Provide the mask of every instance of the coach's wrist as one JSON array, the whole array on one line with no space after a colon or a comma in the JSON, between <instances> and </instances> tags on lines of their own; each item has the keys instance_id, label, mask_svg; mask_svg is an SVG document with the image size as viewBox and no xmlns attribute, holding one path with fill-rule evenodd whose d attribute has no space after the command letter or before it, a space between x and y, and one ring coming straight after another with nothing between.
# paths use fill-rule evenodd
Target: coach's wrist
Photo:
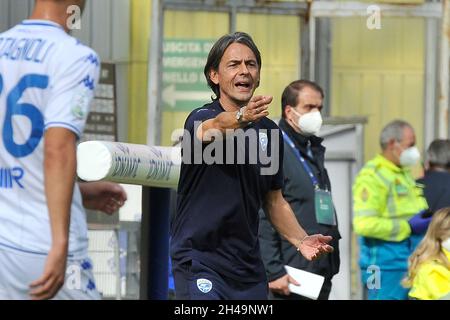
<instances>
[{"instance_id":1,"label":"coach's wrist","mask_svg":"<svg viewBox=\"0 0 450 320\"><path fill-rule=\"evenodd\" d=\"M307 235L305 235L302 239L298 240L297 245L296 243L296 248L298 252L301 252L301 249L303 245L304 240L309 236Z\"/></svg>"},{"instance_id":2,"label":"coach's wrist","mask_svg":"<svg viewBox=\"0 0 450 320\"><path fill-rule=\"evenodd\" d=\"M247 106L245 106L242 108L243 112L243 119L244 127L251 125L253 123L252 118L251 120L248 114Z\"/></svg>"},{"instance_id":3,"label":"coach's wrist","mask_svg":"<svg viewBox=\"0 0 450 320\"><path fill-rule=\"evenodd\" d=\"M242 106L235 114L236 120L238 124L241 128L245 127L251 124L252 123L249 118L248 120L247 108L246 106Z\"/></svg>"}]
</instances>

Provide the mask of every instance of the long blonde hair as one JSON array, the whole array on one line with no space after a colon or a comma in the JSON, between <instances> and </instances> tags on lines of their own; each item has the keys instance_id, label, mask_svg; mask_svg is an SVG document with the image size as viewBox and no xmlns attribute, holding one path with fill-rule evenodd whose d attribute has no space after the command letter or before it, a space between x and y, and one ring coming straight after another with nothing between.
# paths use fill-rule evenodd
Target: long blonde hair
<instances>
[{"instance_id":1,"label":"long blonde hair","mask_svg":"<svg viewBox=\"0 0 450 320\"><path fill-rule=\"evenodd\" d=\"M411 287L418 270L421 264L428 261L435 261L445 266L450 269L450 263L443 251L441 243L445 240L450 237L450 207L447 207L440 210L435 213L424 237L409 259L409 268L407 277L402 281L403 287Z\"/></svg>"}]
</instances>

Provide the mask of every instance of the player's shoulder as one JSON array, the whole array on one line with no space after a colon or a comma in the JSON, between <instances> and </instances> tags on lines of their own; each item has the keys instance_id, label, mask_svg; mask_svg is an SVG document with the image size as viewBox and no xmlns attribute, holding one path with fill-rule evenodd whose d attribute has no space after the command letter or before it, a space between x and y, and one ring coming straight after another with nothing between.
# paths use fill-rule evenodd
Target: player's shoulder
<instances>
[{"instance_id":1,"label":"player's shoulder","mask_svg":"<svg viewBox=\"0 0 450 320\"><path fill-rule=\"evenodd\" d=\"M83 59L88 62L98 65L100 64L100 60L99 56L95 50L88 46L83 44L80 40L72 36L68 35L64 42L59 44L61 48L61 53L68 58L71 58L75 60L79 59Z\"/></svg>"},{"instance_id":2,"label":"player's shoulder","mask_svg":"<svg viewBox=\"0 0 450 320\"><path fill-rule=\"evenodd\" d=\"M13 35L17 32L18 25L12 27L11 28L4 31L0 32L0 38L7 38Z\"/></svg>"},{"instance_id":3,"label":"player's shoulder","mask_svg":"<svg viewBox=\"0 0 450 320\"><path fill-rule=\"evenodd\" d=\"M10 34L11 29L1 32L0 33L0 38L5 38L8 34L9 32Z\"/></svg>"}]
</instances>

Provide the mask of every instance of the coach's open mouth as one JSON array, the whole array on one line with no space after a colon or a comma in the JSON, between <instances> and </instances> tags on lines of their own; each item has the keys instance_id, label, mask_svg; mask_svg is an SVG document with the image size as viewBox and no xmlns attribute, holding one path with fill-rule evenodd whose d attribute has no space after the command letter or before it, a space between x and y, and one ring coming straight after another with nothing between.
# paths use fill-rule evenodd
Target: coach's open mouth
<instances>
[{"instance_id":1,"label":"coach's open mouth","mask_svg":"<svg viewBox=\"0 0 450 320\"><path fill-rule=\"evenodd\" d=\"M252 84L251 81L237 81L236 83L235 81L235 86L239 89L243 91L247 91L251 88Z\"/></svg>"}]
</instances>

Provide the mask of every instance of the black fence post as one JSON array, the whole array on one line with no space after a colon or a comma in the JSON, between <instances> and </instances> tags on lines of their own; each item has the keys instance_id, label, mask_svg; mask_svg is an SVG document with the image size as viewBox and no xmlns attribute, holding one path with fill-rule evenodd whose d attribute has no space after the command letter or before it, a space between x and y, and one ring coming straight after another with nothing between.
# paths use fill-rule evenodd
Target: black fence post
<instances>
[{"instance_id":1,"label":"black fence post","mask_svg":"<svg viewBox=\"0 0 450 320\"><path fill-rule=\"evenodd\" d=\"M170 189L165 188L143 187L142 194L142 209L141 234L140 291L140 300L168 300L168 270L169 248L169 229L170 195Z\"/></svg>"}]
</instances>

